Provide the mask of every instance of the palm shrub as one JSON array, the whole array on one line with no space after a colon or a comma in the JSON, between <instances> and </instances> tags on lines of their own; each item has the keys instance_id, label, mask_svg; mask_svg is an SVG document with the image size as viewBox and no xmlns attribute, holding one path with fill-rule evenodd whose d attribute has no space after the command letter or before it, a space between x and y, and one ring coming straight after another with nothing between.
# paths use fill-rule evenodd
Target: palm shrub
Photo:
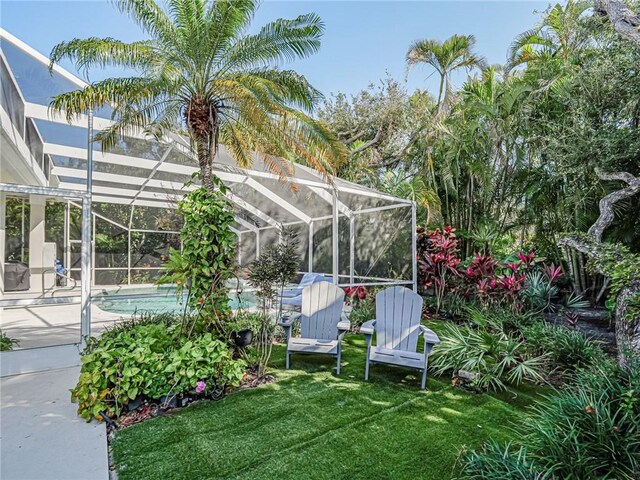
<instances>
[{"instance_id":1,"label":"palm shrub","mask_svg":"<svg viewBox=\"0 0 640 480\"><path fill-rule=\"evenodd\" d=\"M115 6L139 25L148 38L128 43L112 38L75 39L56 45L50 54L51 64L66 59L73 61L83 72L93 68L116 68L136 72L132 76L108 78L94 83L83 89L60 94L50 103L53 110L65 112L68 119L107 105L112 109L113 125L95 135L105 149L112 147L121 136L131 135L133 131L143 129L158 138L169 132L187 132L205 185L212 188L212 164L221 141L241 167L251 166L255 152L260 152L270 169L281 176L290 173L291 166L273 158L299 159L326 174L345 157L345 148L327 128L308 114L321 99L321 93L311 86L305 77L293 71L279 68L283 63L308 56L318 51L325 26L316 14L306 14L290 20L279 19L264 25L255 35L247 32L260 2L256 0L168 0L164 6L153 0L114 0Z\"/></svg>"},{"instance_id":2,"label":"palm shrub","mask_svg":"<svg viewBox=\"0 0 640 480\"><path fill-rule=\"evenodd\" d=\"M508 384L519 384L524 381L540 381L545 361L544 356L532 354L527 348L524 340L516 334L508 332L508 328L499 318L492 315L492 311L469 308L465 324L445 323L439 331L441 343L431 356L431 365L437 375L451 372L455 374L460 370L468 371L475 375L472 386L481 390L499 390L506 389Z\"/></svg>"}]
</instances>

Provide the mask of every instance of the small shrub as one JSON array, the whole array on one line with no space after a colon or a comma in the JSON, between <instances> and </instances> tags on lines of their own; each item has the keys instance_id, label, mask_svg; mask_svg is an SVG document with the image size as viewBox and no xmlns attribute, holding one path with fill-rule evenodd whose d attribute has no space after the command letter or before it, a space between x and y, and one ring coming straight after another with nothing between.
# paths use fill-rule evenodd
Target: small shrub
<instances>
[{"instance_id":1,"label":"small shrub","mask_svg":"<svg viewBox=\"0 0 640 480\"><path fill-rule=\"evenodd\" d=\"M249 273L249 283L257 289L256 295L262 302L262 315L258 335L257 348L260 353L258 364L258 377L264 376L272 351L274 328L274 323L268 313L268 306L275 306L275 318L280 319L282 312L282 298L277 298L278 292L282 292L285 286L294 279L301 260L298 251L298 235L293 229L284 229L281 234L281 239L279 243L268 246L252 264Z\"/></svg>"},{"instance_id":2,"label":"small shrub","mask_svg":"<svg viewBox=\"0 0 640 480\"><path fill-rule=\"evenodd\" d=\"M523 427L524 441L536 462L544 466L557 478L594 478L631 479L640 472L640 400L638 394L640 390L640 364L637 357L627 369L608 362L582 372L577 377L576 382L557 394L546 398L535 407L532 415L525 420Z\"/></svg>"},{"instance_id":3,"label":"small shrub","mask_svg":"<svg viewBox=\"0 0 640 480\"><path fill-rule=\"evenodd\" d=\"M599 363L578 373L573 384L539 401L530 414L515 430L520 439L516 445L507 444L502 446L490 440L480 451L465 450L461 453L459 461L461 479L601 479L631 480L638 477L640 469L640 362L637 357L630 359L629 365L624 368L608 360Z\"/></svg>"},{"instance_id":4,"label":"small shrub","mask_svg":"<svg viewBox=\"0 0 640 480\"><path fill-rule=\"evenodd\" d=\"M436 301L436 312L439 311L446 293L451 292L455 290L455 284L454 279L459 276L458 266L461 260L458 256L459 250L459 240L456 236L454 227L446 226L442 231L438 228L434 231L428 232L424 250L418 261L421 271L421 278L426 288L432 288L434 292Z\"/></svg>"},{"instance_id":5,"label":"small shrub","mask_svg":"<svg viewBox=\"0 0 640 480\"><path fill-rule=\"evenodd\" d=\"M195 388L199 380L204 380L208 383L233 386L238 385L244 375L245 363L241 360L234 360L226 343L213 337L211 333L204 333L189 339L179 333L181 325L178 321L168 322L165 316L155 322L149 318L139 324L131 323L109 330L99 339L93 339L83 353L80 376L76 387L71 390L72 401L78 402L78 414L85 419L100 418L101 411L110 416L118 416L123 406L140 395L156 400L171 393L178 394Z\"/></svg>"},{"instance_id":6,"label":"small shrub","mask_svg":"<svg viewBox=\"0 0 640 480\"><path fill-rule=\"evenodd\" d=\"M0 351L6 351L13 350L14 347L19 345L19 341L16 339L11 338L5 333L0 330Z\"/></svg>"},{"instance_id":7,"label":"small shrub","mask_svg":"<svg viewBox=\"0 0 640 480\"><path fill-rule=\"evenodd\" d=\"M504 318L492 314L493 310L467 309L467 323L462 325L451 323L444 323L439 331L441 342L431 356L431 364L436 374L451 372L455 373L459 370L469 371L477 375L472 386L480 390L504 390L508 384L519 384L525 380L541 381L544 364L544 357L531 354L521 337L508 331L508 325Z\"/></svg>"},{"instance_id":8,"label":"small shrub","mask_svg":"<svg viewBox=\"0 0 640 480\"><path fill-rule=\"evenodd\" d=\"M369 289L363 286L345 288L346 301L351 305L352 309L348 316L350 323L350 327L352 331L356 331L364 323L375 318L375 299L378 289Z\"/></svg>"},{"instance_id":9,"label":"small shrub","mask_svg":"<svg viewBox=\"0 0 640 480\"><path fill-rule=\"evenodd\" d=\"M582 332L555 325L542 321L538 321L523 328L523 334L526 338L528 347L536 354L547 354L552 366L565 374L574 372L579 369L589 367L604 360L605 354L598 341L590 339Z\"/></svg>"},{"instance_id":10,"label":"small shrub","mask_svg":"<svg viewBox=\"0 0 640 480\"><path fill-rule=\"evenodd\" d=\"M515 448L510 442L502 445L494 441L488 441L479 452L472 450L463 450L459 456L458 465L460 473L457 478L468 480L544 480L553 478L550 473L542 472L531 459L524 447Z\"/></svg>"},{"instance_id":11,"label":"small shrub","mask_svg":"<svg viewBox=\"0 0 640 480\"><path fill-rule=\"evenodd\" d=\"M374 319L376 315L375 302L369 301L364 302L360 302L356 307L355 306L349 315L350 327L354 331L358 329L367 321Z\"/></svg>"}]
</instances>

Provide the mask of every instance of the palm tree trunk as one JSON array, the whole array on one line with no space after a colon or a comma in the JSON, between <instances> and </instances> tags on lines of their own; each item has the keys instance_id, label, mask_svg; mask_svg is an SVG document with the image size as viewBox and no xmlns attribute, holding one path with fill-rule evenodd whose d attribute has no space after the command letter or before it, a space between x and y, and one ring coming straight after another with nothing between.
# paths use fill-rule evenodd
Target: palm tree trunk
<instances>
[{"instance_id":1,"label":"palm tree trunk","mask_svg":"<svg viewBox=\"0 0 640 480\"><path fill-rule=\"evenodd\" d=\"M214 190L212 162L217 152L218 142L218 131L217 112L215 108L206 98L199 96L194 96L189 102L188 107L185 111L185 118L193 144L195 148L203 184L210 190Z\"/></svg>"},{"instance_id":2,"label":"palm tree trunk","mask_svg":"<svg viewBox=\"0 0 640 480\"><path fill-rule=\"evenodd\" d=\"M437 105L437 112L440 112L441 108L441 103L446 77L446 73L441 74L441 75Z\"/></svg>"}]
</instances>

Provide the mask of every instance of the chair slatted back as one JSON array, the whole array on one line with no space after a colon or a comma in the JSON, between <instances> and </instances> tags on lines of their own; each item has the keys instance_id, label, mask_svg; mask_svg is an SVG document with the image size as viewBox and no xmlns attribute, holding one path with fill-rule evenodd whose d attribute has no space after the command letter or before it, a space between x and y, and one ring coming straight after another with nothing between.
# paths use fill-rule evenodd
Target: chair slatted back
<instances>
[{"instance_id":1,"label":"chair slatted back","mask_svg":"<svg viewBox=\"0 0 640 480\"><path fill-rule=\"evenodd\" d=\"M326 340L336 340L338 333L337 325L340 321L344 300L344 290L331 283L322 281L303 288L302 299L301 316L300 320L301 324L301 336L305 338L321 339Z\"/></svg>"},{"instance_id":2,"label":"chair slatted back","mask_svg":"<svg viewBox=\"0 0 640 480\"><path fill-rule=\"evenodd\" d=\"M411 290L401 286L386 288L376 295L376 323L375 327L377 338L377 347L412 352L416 352L423 301L422 297Z\"/></svg>"}]
</instances>

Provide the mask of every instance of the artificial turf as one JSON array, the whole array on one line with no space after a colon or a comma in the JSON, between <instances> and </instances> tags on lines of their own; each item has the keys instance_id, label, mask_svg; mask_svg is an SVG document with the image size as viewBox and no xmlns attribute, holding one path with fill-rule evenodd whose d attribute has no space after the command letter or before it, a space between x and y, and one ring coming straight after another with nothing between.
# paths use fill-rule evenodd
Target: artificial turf
<instances>
[{"instance_id":1,"label":"artificial turf","mask_svg":"<svg viewBox=\"0 0 640 480\"><path fill-rule=\"evenodd\" d=\"M510 426L539 393L533 388L499 395L475 395L452 388L446 379L429 378L426 392L419 391L419 375L409 370L375 365L372 369L369 382L363 382L365 350L360 336L350 336L343 351L342 371L340 377L335 376L335 360L324 356L293 356L291 370L283 370L284 347L275 347L272 363L278 382L236 392L217 402L202 402L167 415L118 431L112 444L119 480L224 479L426 479L441 480L453 478L456 454L464 446L477 447L490 437L503 441L513 436Z\"/></svg>"}]
</instances>

